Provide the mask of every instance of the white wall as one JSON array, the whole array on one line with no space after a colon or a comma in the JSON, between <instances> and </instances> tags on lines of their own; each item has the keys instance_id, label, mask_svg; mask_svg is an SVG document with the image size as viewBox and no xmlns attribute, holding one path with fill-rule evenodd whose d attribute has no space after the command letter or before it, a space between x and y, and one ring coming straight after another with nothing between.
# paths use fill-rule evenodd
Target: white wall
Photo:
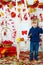
<instances>
[{"instance_id":1,"label":"white wall","mask_svg":"<svg viewBox=\"0 0 43 65\"><path fill-rule=\"evenodd\" d=\"M3 9L0 9L0 12L3 12L4 16L0 17L0 41L3 39L3 40L12 40L14 43L13 45L16 45L16 42L14 42L15 41L15 38L12 38L13 35L14 33L13 32L16 30L17 31L16 37L24 37L25 40L27 40L28 32L27 35L23 35L21 33L22 30L27 30L29 32L29 30L31 26L31 21L30 18L28 20L22 20L21 22L20 18L17 17L13 18L11 17L11 13L13 11L14 12L14 11L17 12L14 10L14 7L12 9L10 9L10 13L7 11L8 8L7 6L4 6L4 8ZM30 49L30 42L28 40L25 46L25 43L23 42L20 43L20 48L21 50L29 50ZM7 27L9 27L7 28L7 36L5 36L3 35L4 29L2 29L2 27L4 28L5 27L5 21L7 21ZM43 11L37 8L37 11L34 13L33 14L37 15L38 14L39 15L40 12L42 12L43 13ZM1 26L1 22L4 21L4 25L3 26ZM43 26L42 22L39 24ZM11 24L13 22L13 24ZM6 16L7 16L7 19ZM12 29L15 29L15 30ZM31 15L33 15L31 14ZM13 27L13 26L15 26ZM1 37L1 36L3 36ZM1 13L2 14L2 13ZM9 28L9 29L8 29ZM2 35L1 35L2 34Z\"/></svg>"}]
</instances>

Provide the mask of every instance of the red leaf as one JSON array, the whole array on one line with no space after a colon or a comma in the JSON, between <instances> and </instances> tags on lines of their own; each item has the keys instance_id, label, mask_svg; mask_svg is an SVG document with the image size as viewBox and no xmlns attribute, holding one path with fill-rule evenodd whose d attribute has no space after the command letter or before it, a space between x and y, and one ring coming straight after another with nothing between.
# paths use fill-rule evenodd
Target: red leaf
<instances>
[{"instance_id":1,"label":"red leaf","mask_svg":"<svg viewBox=\"0 0 43 65\"><path fill-rule=\"evenodd\" d=\"M2 8L2 4L0 4L0 8Z\"/></svg>"},{"instance_id":2,"label":"red leaf","mask_svg":"<svg viewBox=\"0 0 43 65\"><path fill-rule=\"evenodd\" d=\"M43 5L40 5L37 7L42 8L43 8Z\"/></svg>"},{"instance_id":3,"label":"red leaf","mask_svg":"<svg viewBox=\"0 0 43 65\"><path fill-rule=\"evenodd\" d=\"M16 6L16 2L12 2L13 5Z\"/></svg>"},{"instance_id":4,"label":"red leaf","mask_svg":"<svg viewBox=\"0 0 43 65\"><path fill-rule=\"evenodd\" d=\"M42 16L41 12L40 15L41 16Z\"/></svg>"},{"instance_id":5,"label":"red leaf","mask_svg":"<svg viewBox=\"0 0 43 65\"><path fill-rule=\"evenodd\" d=\"M27 9L23 9L23 13L25 10Z\"/></svg>"},{"instance_id":6,"label":"red leaf","mask_svg":"<svg viewBox=\"0 0 43 65\"><path fill-rule=\"evenodd\" d=\"M20 38L21 41L24 41L24 38Z\"/></svg>"},{"instance_id":7,"label":"red leaf","mask_svg":"<svg viewBox=\"0 0 43 65\"><path fill-rule=\"evenodd\" d=\"M0 0L1 3L2 0Z\"/></svg>"},{"instance_id":8,"label":"red leaf","mask_svg":"<svg viewBox=\"0 0 43 65\"><path fill-rule=\"evenodd\" d=\"M5 44L13 44L13 42L9 40L6 40L1 43Z\"/></svg>"},{"instance_id":9,"label":"red leaf","mask_svg":"<svg viewBox=\"0 0 43 65\"><path fill-rule=\"evenodd\" d=\"M39 2L37 0L36 3L32 5L32 9L33 8L37 7Z\"/></svg>"},{"instance_id":10,"label":"red leaf","mask_svg":"<svg viewBox=\"0 0 43 65\"><path fill-rule=\"evenodd\" d=\"M4 32L4 37L6 34L6 32Z\"/></svg>"},{"instance_id":11,"label":"red leaf","mask_svg":"<svg viewBox=\"0 0 43 65\"><path fill-rule=\"evenodd\" d=\"M26 13L24 16L25 21L26 20L28 19Z\"/></svg>"},{"instance_id":12,"label":"red leaf","mask_svg":"<svg viewBox=\"0 0 43 65\"><path fill-rule=\"evenodd\" d=\"M37 18L37 16L33 15L32 17L31 15L31 20L35 18Z\"/></svg>"},{"instance_id":13,"label":"red leaf","mask_svg":"<svg viewBox=\"0 0 43 65\"><path fill-rule=\"evenodd\" d=\"M21 1L24 5L24 0L22 0Z\"/></svg>"},{"instance_id":14,"label":"red leaf","mask_svg":"<svg viewBox=\"0 0 43 65\"><path fill-rule=\"evenodd\" d=\"M22 2L20 1L18 1L18 5L22 4Z\"/></svg>"},{"instance_id":15,"label":"red leaf","mask_svg":"<svg viewBox=\"0 0 43 65\"><path fill-rule=\"evenodd\" d=\"M5 5L9 4L9 2L3 2L2 0L2 4Z\"/></svg>"},{"instance_id":16,"label":"red leaf","mask_svg":"<svg viewBox=\"0 0 43 65\"><path fill-rule=\"evenodd\" d=\"M7 9L8 12L10 12L10 9Z\"/></svg>"},{"instance_id":17,"label":"red leaf","mask_svg":"<svg viewBox=\"0 0 43 65\"><path fill-rule=\"evenodd\" d=\"M38 6L39 2L38 0L32 5L29 5L26 7L30 8L28 7L34 8Z\"/></svg>"},{"instance_id":18,"label":"red leaf","mask_svg":"<svg viewBox=\"0 0 43 65\"><path fill-rule=\"evenodd\" d=\"M22 30L22 35L27 34L27 30L23 31Z\"/></svg>"},{"instance_id":19,"label":"red leaf","mask_svg":"<svg viewBox=\"0 0 43 65\"><path fill-rule=\"evenodd\" d=\"M2 21L1 25L4 25L4 21Z\"/></svg>"}]
</instances>

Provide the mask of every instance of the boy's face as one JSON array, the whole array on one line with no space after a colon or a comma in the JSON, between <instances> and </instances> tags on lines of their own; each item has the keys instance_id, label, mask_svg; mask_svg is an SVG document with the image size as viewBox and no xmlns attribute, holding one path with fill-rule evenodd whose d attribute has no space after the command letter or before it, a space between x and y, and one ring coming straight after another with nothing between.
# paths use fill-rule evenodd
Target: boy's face
<instances>
[{"instance_id":1,"label":"boy's face","mask_svg":"<svg viewBox=\"0 0 43 65\"><path fill-rule=\"evenodd\" d=\"M32 22L32 25L35 29L38 25L38 21L36 20Z\"/></svg>"}]
</instances>

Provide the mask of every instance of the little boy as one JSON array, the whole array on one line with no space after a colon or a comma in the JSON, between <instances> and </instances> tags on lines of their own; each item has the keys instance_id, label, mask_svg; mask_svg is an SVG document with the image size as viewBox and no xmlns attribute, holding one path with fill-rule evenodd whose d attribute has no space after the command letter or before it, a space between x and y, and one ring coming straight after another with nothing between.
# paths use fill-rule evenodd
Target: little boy
<instances>
[{"instance_id":1,"label":"little boy","mask_svg":"<svg viewBox=\"0 0 43 65\"><path fill-rule=\"evenodd\" d=\"M38 19L34 18L32 22L32 26L28 34L28 39L30 36L30 60L33 60L33 58L36 60L38 60L38 52L40 39L40 32L42 35L43 32L42 27L41 29L38 25ZM34 56L33 57L33 55L34 55Z\"/></svg>"}]
</instances>

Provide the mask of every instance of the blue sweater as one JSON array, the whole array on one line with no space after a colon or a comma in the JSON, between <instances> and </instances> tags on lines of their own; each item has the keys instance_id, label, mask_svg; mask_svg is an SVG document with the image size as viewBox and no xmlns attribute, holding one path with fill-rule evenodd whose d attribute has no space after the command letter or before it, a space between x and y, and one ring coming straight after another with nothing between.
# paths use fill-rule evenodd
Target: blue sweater
<instances>
[{"instance_id":1,"label":"blue sweater","mask_svg":"<svg viewBox=\"0 0 43 65\"><path fill-rule=\"evenodd\" d=\"M31 27L30 32L29 30L28 36L30 36L30 41L35 42L40 42L40 32L42 35L43 31L42 28L36 27L38 28Z\"/></svg>"}]
</instances>

